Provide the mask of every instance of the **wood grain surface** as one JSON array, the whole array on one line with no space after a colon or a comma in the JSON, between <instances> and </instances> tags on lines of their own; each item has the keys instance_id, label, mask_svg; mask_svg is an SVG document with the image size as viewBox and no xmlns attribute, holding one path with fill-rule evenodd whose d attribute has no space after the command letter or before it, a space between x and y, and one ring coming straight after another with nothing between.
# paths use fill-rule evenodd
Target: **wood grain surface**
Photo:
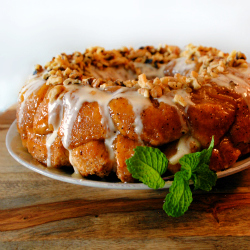
<instances>
[{"instance_id":1,"label":"wood grain surface","mask_svg":"<svg viewBox=\"0 0 250 250\"><path fill-rule=\"evenodd\" d=\"M5 145L5 139L8 128L15 118L15 107L0 115L0 144L1 148L0 161L0 249L147 249L250 249L250 168L239 173L218 180L215 188L210 192L194 191L193 196L194 200L186 214L179 218L168 217L162 209L163 202L168 190L118 190L94 188L75 185L54 180L31 171L18 163L9 155Z\"/></svg>"}]
</instances>

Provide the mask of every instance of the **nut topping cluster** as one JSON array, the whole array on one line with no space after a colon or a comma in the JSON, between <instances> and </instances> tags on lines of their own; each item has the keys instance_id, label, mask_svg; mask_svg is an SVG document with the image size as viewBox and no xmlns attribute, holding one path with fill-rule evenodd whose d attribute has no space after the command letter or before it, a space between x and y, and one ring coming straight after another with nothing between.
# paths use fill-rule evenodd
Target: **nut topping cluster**
<instances>
[{"instance_id":1,"label":"nut topping cluster","mask_svg":"<svg viewBox=\"0 0 250 250\"><path fill-rule=\"evenodd\" d=\"M221 74L227 74L227 67L240 67L244 68L248 67L244 53L234 51L230 54L224 53L217 49L209 47L197 46L190 44L182 52L177 46L170 46L166 45L155 48L151 46L142 47L136 50L132 48L124 47L118 50L106 50L101 47L92 47L87 49L83 54L79 52L75 52L71 55L62 54L55 57L43 67L40 65L35 65L35 73L42 73L47 85L63 85L65 86L75 84L88 85L92 87L104 89L110 86L117 86L134 87L139 93L147 98L158 98L172 90L183 89L189 93L194 89L199 89L204 82L208 79L214 78ZM187 75L182 75L177 73L172 76L167 76L159 78L148 79L135 64L138 63L149 65L156 69L163 67L168 67L168 63L180 57L185 58L186 65L195 63L197 71L192 71ZM133 73L136 79L132 80L110 79L95 78L91 72L93 68L100 70L104 70L108 68L112 68L117 69L122 68ZM176 96L180 103L185 104Z\"/></svg>"}]
</instances>

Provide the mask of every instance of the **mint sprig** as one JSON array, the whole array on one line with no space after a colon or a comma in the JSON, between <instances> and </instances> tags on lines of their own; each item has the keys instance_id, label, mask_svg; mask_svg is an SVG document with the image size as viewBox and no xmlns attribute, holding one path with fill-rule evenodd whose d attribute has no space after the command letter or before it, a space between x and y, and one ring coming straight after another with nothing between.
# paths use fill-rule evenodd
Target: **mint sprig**
<instances>
[{"instance_id":1,"label":"mint sprig","mask_svg":"<svg viewBox=\"0 0 250 250\"><path fill-rule=\"evenodd\" d=\"M209 169L209 164L213 149L214 145L214 140L213 136L210 145L208 149L205 149L200 152L192 153L185 155L179 160L181 167L180 171L174 175L174 180L169 190L169 194L166 196L164 205L163 206L163 210L170 216L174 217L178 217L184 214L187 210L192 201L192 195L189 183L191 179L194 183L195 189L200 189L206 191L210 191L215 184L217 179L217 175Z\"/></svg>"},{"instance_id":2,"label":"mint sprig","mask_svg":"<svg viewBox=\"0 0 250 250\"><path fill-rule=\"evenodd\" d=\"M178 217L184 214L188 209L192 201L192 193L189 184L191 179L193 181L195 189L200 189L206 191L210 191L215 184L218 176L208 168L214 145L214 140L213 136L210 145L208 149L205 149L200 152L192 153L183 156L179 161L181 168L174 176L174 180L165 199L165 202L162 209L170 216L174 217ZM155 189L164 187L165 183L161 176L167 169L168 161L165 155L158 149L150 147L145 147L139 146L134 149L135 155L126 161L127 167L132 176L150 187Z\"/></svg>"}]
</instances>

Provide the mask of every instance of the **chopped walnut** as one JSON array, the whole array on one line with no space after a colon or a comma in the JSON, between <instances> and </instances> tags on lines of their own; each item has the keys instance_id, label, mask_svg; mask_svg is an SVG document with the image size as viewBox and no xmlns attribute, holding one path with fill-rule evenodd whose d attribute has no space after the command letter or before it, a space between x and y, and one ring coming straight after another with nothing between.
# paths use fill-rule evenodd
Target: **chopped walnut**
<instances>
[{"instance_id":1,"label":"chopped walnut","mask_svg":"<svg viewBox=\"0 0 250 250\"><path fill-rule=\"evenodd\" d=\"M147 79L145 74L142 74L138 76L138 83L140 87L145 88L146 88L147 83Z\"/></svg>"},{"instance_id":2,"label":"chopped walnut","mask_svg":"<svg viewBox=\"0 0 250 250\"><path fill-rule=\"evenodd\" d=\"M186 80L188 84L189 82L190 86L191 87L194 89L200 89L201 87L201 86L197 80L196 78L187 78Z\"/></svg>"},{"instance_id":3,"label":"chopped walnut","mask_svg":"<svg viewBox=\"0 0 250 250\"><path fill-rule=\"evenodd\" d=\"M38 73L43 71L43 67L41 65L37 64L36 66L35 64L35 69L37 73L38 71Z\"/></svg>"},{"instance_id":4,"label":"chopped walnut","mask_svg":"<svg viewBox=\"0 0 250 250\"><path fill-rule=\"evenodd\" d=\"M60 76L55 75L51 75L48 79L46 83L48 85L59 85L63 83L63 78Z\"/></svg>"},{"instance_id":5,"label":"chopped walnut","mask_svg":"<svg viewBox=\"0 0 250 250\"><path fill-rule=\"evenodd\" d=\"M59 85L55 86L50 90L48 94L49 102L52 103L57 99L59 98L60 100L63 96L63 92L65 91L65 87L62 85Z\"/></svg>"},{"instance_id":6,"label":"chopped walnut","mask_svg":"<svg viewBox=\"0 0 250 250\"><path fill-rule=\"evenodd\" d=\"M63 85L67 86L68 85L76 84L80 84L83 82L81 81L82 80L69 78L63 81Z\"/></svg>"},{"instance_id":7,"label":"chopped walnut","mask_svg":"<svg viewBox=\"0 0 250 250\"><path fill-rule=\"evenodd\" d=\"M79 78L80 78L82 74L76 70L74 70L69 74L69 78L74 78L72 79Z\"/></svg>"},{"instance_id":8,"label":"chopped walnut","mask_svg":"<svg viewBox=\"0 0 250 250\"><path fill-rule=\"evenodd\" d=\"M239 52L238 52L234 50L230 54L227 58L227 65L229 66L236 67L240 67L247 68L248 66L246 61L246 57L243 53Z\"/></svg>"},{"instance_id":9,"label":"chopped walnut","mask_svg":"<svg viewBox=\"0 0 250 250\"><path fill-rule=\"evenodd\" d=\"M105 88L112 86L114 86L114 82L112 81L108 81L100 85L100 88L104 89Z\"/></svg>"},{"instance_id":10,"label":"chopped walnut","mask_svg":"<svg viewBox=\"0 0 250 250\"><path fill-rule=\"evenodd\" d=\"M186 107L187 105L186 101L185 100L181 95L177 94L173 97L175 98L172 100L176 103L180 104L181 106Z\"/></svg>"},{"instance_id":11,"label":"chopped walnut","mask_svg":"<svg viewBox=\"0 0 250 250\"><path fill-rule=\"evenodd\" d=\"M150 91L150 93L153 98L157 98L162 96L162 88L161 87L156 85L156 86L153 87Z\"/></svg>"},{"instance_id":12,"label":"chopped walnut","mask_svg":"<svg viewBox=\"0 0 250 250\"><path fill-rule=\"evenodd\" d=\"M161 80L157 77L153 80L153 85L161 85L162 84Z\"/></svg>"},{"instance_id":13,"label":"chopped walnut","mask_svg":"<svg viewBox=\"0 0 250 250\"><path fill-rule=\"evenodd\" d=\"M69 77L69 73L70 75L72 71L71 69L67 67L63 73L64 76Z\"/></svg>"},{"instance_id":14,"label":"chopped walnut","mask_svg":"<svg viewBox=\"0 0 250 250\"><path fill-rule=\"evenodd\" d=\"M150 94L149 89L144 88L140 88L139 90L138 88L138 93L144 96L144 97L148 97L146 98L150 97Z\"/></svg>"},{"instance_id":15,"label":"chopped walnut","mask_svg":"<svg viewBox=\"0 0 250 250\"><path fill-rule=\"evenodd\" d=\"M129 88L133 87L133 85L131 81L129 80L123 82L125 86Z\"/></svg>"},{"instance_id":16,"label":"chopped walnut","mask_svg":"<svg viewBox=\"0 0 250 250\"><path fill-rule=\"evenodd\" d=\"M170 81L169 83L168 81L168 86L172 89L178 89L182 88L183 84L183 83L176 81Z\"/></svg>"}]
</instances>

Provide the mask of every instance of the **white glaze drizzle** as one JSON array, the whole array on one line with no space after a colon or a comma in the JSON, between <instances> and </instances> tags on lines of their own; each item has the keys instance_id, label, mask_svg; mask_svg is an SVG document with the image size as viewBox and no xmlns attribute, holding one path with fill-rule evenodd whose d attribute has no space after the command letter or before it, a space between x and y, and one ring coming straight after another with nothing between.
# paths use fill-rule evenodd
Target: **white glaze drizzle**
<instances>
[{"instance_id":1,"label":"white glaze drizzle","mask_svg":"<svg viewBox=\"0 0 250 250\"><path fill-rule=\"evenodd\" d=\"M78 168L74 166L72 158L72 150L69 150L69 161L73 167L74 171L75 172L71 175L73 178L82 179L83 178L78 169L76 169Z\"/></svg>"},{"instance_id":2,"label":"white glaze drizzle","mask_svg":"<svg viewBox=\"0 0 250 250\"><path fill-rule=\"evenodd\" d=\"M176 154L175 154L169 158L169 163L173 165L177 164L178 163L180 158L187 154L191 153L191 143L194 143L198 148L200 145L200 144L196 139L191 136L187 135L185 135L180 138L177 146L177 150Z\"/></svg>"},{"instance_id":3,"label":"white glaze drizzle","mask_svg":"<svg viewBox=\"0 0 250 250\"><path fill-rule=\"evenodd\" d=\"M191 97L190 93L189 93L183 89L179 89L174 92L174 93L179 95L183 97L181 98L185 98L184 99L187 104L187 107L191 105L195 105L195 103L191 101Z\"/></svg>"},{"instance_id":4,"label":"white glaze drizzle","mask_svg":"<svg viewBox=\"0 0 250 250\"><path fill-rule=\"evenodd\" d=\"M114 161L115 160L115 156L113 143L116 138L120 133L117 129L117 131L114 131L113 134L112 134L108 137L106 138L104 142L107 149L109 153L109 156L110 160Z\"/></svg>"},{"instance_id":5,"label":"white glaze drizzle","mask_svg":"<svg viewBox=\"0 0 250 250\"><path fill-rule=\"evenodd\" d=\"M49 103L48 106L48 124L53 126L53 133L47 135L46 139L47 157L47 166L50 167L51 167L51 147L55 140L57 136L58 130L61 124L62 119L63 115L63 104L62 99L56 99L53 103Z\"/></svg>"},{"instance_id":6,"label":"white glaze drizzle","mask_svg":"<svg viewBox=\"0 0 250 250\"><path fill-rule=\"evenodd\" d=\"M130 70L125 70L125 69L121 67L117 68L111 67L101 70L93 66L90 66L90 71L92 76L96 78L109 79L113 79L128 80L132 80L136 78L136 74Z\"/></svg>"},{"instance_id":7,"label":"white glaze drizzle","mask_svg":"<svg viewBox=\"0 0 250 250\"><path fill-rule=\"evenodd\" d=\"M142 111L152 105L151 101L140 94L136 91L127 91L127 92L116 95L115 98L117 98L121 97L126 98L131 105L132 106L135 118L134 123L134 130L138 137L138 140L141 141L141 134L143 130L143 126L141 118L141 115Z\"/></svg>"},{"instance_id":8,"label":"white glaze drizzle","mask_svg":"<svg viewBox=\"0 0 250 250\"><path fill-rule=\"evenodd\" d=\"M172 68L172 74L180 73L182 75L189 75L190 72L195 69L195 63L192 63L188 64L184 61L186 61L186 58L184 57L179 57L181 58L174 59L169 62L170 63L163 64L161 65L159 69L158 69L154 67L150 64L147 64L135 62L134 64L137 68L141 69L141 72L145 74L148 79L151 79L157 77L161 78L165 76L164 71L167 68ZM173 69L172 67L173 65Z\"/></svg>"},{"instance_id":9,"label":"white glaze drizzle","mask_svg":"<svg viewBox=\"0 0 250 250\"><path fill-rule=\"evenodd\" d=\"M192 63L188 64L184 61L186 61L186 58L185 57L182 57L175 59L170 62L175 63L175 67L174 65L172 73L174 74L178 73L182 75L186 75L190 72L195 69L195 63Z\"/></svg>"},{"instance_id":10,"label":"white glaze drizzle","mask_svg":"<svg viewBox=\"0 0 250 250\"><path fill-rule=\"evenodd\" d=\"M144 73L148 79L152 79L153 78L158 77L160 78L165 76L164 73L164 71L166 64L161 65L159 69L156 68L149 64L140 63L136 62L134 62L135 67L140 69L142 73Z\"/></svg>"},{"instance_id":11,"label":"white glaze drizzle","mask_svg":"<svg viewBox=\"0 0 250 250\"><path fill-rule=\"evenodd\" d=\"M27 80L26 85L24 86L19 94L19 98L20 100L22 94L24 99L20 106L19 113L19 124L21 124L24 116L23 115L23 110L28 97L32 94L37 92L45 82L45 80L40 76L34 75L30 75Z\"/></svg>"}]
</instances>

